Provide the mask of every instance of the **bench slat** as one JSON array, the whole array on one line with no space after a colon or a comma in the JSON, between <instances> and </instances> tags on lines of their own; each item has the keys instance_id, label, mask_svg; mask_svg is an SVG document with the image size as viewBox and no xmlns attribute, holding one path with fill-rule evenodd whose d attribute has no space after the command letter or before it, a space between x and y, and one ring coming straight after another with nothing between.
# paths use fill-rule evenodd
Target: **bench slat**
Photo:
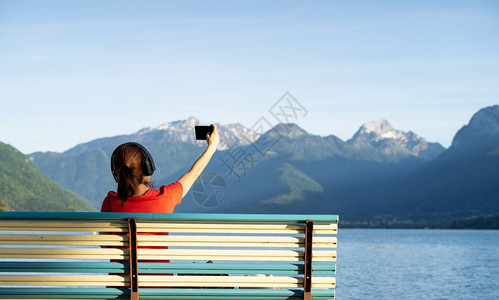
<instances>
[{"instance_id":1,"label":"bench slat","mask_svg":"<svg viewBox=\"0 0 499 300\"><path fill-rule=\"evenodd\" d=\"M150 249L138 248L138 259L151 259L190 260L206 260L239 261L243 260L270 261L303 261L304 250L218 250L204 249L201 251L198 249ZM336 251L317 250L313 252L313 261L336 261Z\"/></svg>"},{"instance_id":2,"label":"bench slat","mask_svg":"<svg viewBox=\"0 0 499 300\"><path fill-rule=\"evenodd\" d=\"M297 288L303 285L303 278L288 276L204 276L168 276L166 279L165 276L151 276L145 275L141 277L140 285L144 287L157 286L187 287L192 286L219 287L249 287L282 288ZM315 288L325 289L334 288L335 282L334 277L314 277L312 280L312 287Z\"/></svg>"},{"instance_id":3,"label":"bench slat","mask_svg":"<svg viewBox=\"0 0 499 300\"><path fill-rule=\"evenodd\" d=\"M68 235L70 234L62 235L39 235L23 234L21 235L8 234L4 235L0 235L0 245L84 245L93 246L91 245L100 246L128 246L128 237L124 235Z\"/></svg>"},{"instance_id":4,"label":"bench slat","mask_svg":"<svg viewBox=\"0 0 499 300\"><path fill-rule=\"evenodd\" d=\"M230 223L226 224L212 223L180 223L154 222L137 222L137 228L138 232L207 232L211 233L224 232L245 232L268 233L272 234L279 233L290 233L303 234L304 230L303 225L294 223L286 224L237 224ZM127 222L96 222L66 221L62 222L44 221L25 221L21 222L9 221L0 221L0 231L59 231L63 228L68 232L80 232L85 231L90 232L94 231L101 232L128 232ZM332 223L322 225L318 224L314 226L314 234L336 234L337 230L337 224Z\"/></svg>"},{"instance_id":5,"label":"bench slat","mask_svg":"<svg viewBox=\"0 0 499 300\"><path fill-rule=\"evenodd\" d=\"M252 262L246 263L234 262L226 263L180 263L176 262L170 263L139 263L139 273L157 273L158 268L165 273L173 273L175 270L179 273L186 273L191 274L195 273L200 274L205 274L209 273L216 274L226 273L233 274L266 274L270 273L277 274L286 274L290 275L299 274L303 275L303 264L295 263L268 262L262 263L256 263ZM312 265L314 274L334 275L336 267L335 264L325 263L316 263Z\"/></svg>"},{"instance_id":6,"label":"bench slat","mask_svg":"<svg viewBox=\"0 0 499 300\"><path fill-rule=\"evenodd\" d=\"M62 222L44 221L0 221L0 231L55 231L62 232L60 231L70 232L128 232L128 226L126 222L98 222L66 221Z\"/></svg>"},{"instance_id":7,"label":"bench slat","mask_svg":"<svg viewBox=\"0 0 499 300\"><path fill-rule=\"evenodd\" d=\"M283 248L285 247L294 248L304 247L304 237L274 236L269 239L269 236L214 236L210 235L206 236L202 235L138 235L138 241L140 246L177 246L208 247L268 247ZM319 238L314 239L313 247L318 248L336 248L336 238Z\"/></svg>"},{"instance_id":8,"label":"bench slat","mask_svg":"<svg viewBox=\"0 0 499 300\"><path fill-rule=\"evenodd\" d=\"M304 246L304 237L287 237L279 236L273 237L270 241L268 236L223 236L177 235L138 235L139 246L166 246L219 247L254 247L297 248ZM128 237L124 235L71 235L67 234L63 235L39 235L25 234L19 235L8 234L4 235L0 235L0 245L65 245L128 246ZM318 248L336 248L336 238L318 238L314 240L313 247Z\"/></svg>"},{"instance_id":9,"label":"bench slat","mask_svg":"<svg viewBox=\"0 0 499 300\"><path fill-rule=\"evenodd\" d=\"M145 288L140 290L140 295L142 299L178 299L182 296L182 299L241 299L249 300L264 299L268 300L275 299L303 299L303 292L299 290L259 289L240 289L236 290L230 289L212 289L160 288ZM129 299L129 292L118 288L46 288L25 288L21 289L17 288L0 288L0 299L15 298L32 295L39 299L94 299L98 298L117 299ZM312 299L330 300L334 300L334 290L312 290Z\"/></svg>"},{"instance_id":10,"label":"bench slat","mask_svg":"<svg viewBox=\"0 0 499 300\"><path fill-rule=\"evenodd\" d=\"M150 249L138 248L139 259L160 260L213 260L242 261L246 260L267 261L303 261L303 251L299 250L212 250L204 249L201 251L198 249ZM102 248L0 248L0 258L28 258L49 259L53 258L76 259L127 259L129 253L128 249ZM336 251L328 251L318 250L313 252L313 261L336 261Z\"/></svg>"},{"instance_id":11,"label":"bench slat","mask_svg":"<svg viewBox=\"0 0 499 300\"><path fill-rule=\"evenodd\" d=\"M140 282L140 287L241 287L264 288L297 288L303 285L303 278L288 276L194 276L190 275L186 276L160 276L142 275ZM117 286L121 286L125 287L129 285L129 276L123 275L0 275L0 285L17 286ZM335 282L334 277L314 277L312 280L312 287L322 289L334 288Z\"/></svg>"},{"instance_id":12,"label":"bench slat","mask_svg":"<svg viewBox=\"0 0 499 300\"><path fill-rule=\"evenodd\" d=\"M71 221L77 218L92 220L125 220L129 218L155 220L166 220L170 222L182 220L216 220L219 222L245 222L249 221L270 222L302 221L304 222L308 219L314 219L317 223L324 222L337 222L339 219L338 215L313 215L291 214L237 214L215 213L124 213L111 213L89 212L0 212L0 219L23 219L46 220L67 220Z\"/></svg>"},{"instance_id":13,"label":"bench slat","mask_svg":"<svg viewBox=\"0 0 499 300\"><path fill-rule=\"evenodd\" d=\"M197 274L268 274L296 275L303 274L303 264L293 263L232 263L156 263L139 262L138 266L140 274L155 273L174 273ZM37 262L29 261L31 262L0 262L0 270L3 272L48 273L46 272L55 273L59 272L68 273L128 273L130 264L123 262ZM335 264L316 263L312 265L314 274L321 275L335 275Z\"/></svg>"},{"instance_id":14,"label":"bench slat","mask_svg":"<svg viewBox=\"0 0 499 300\"><path fill-rule=\"evenodd\" d=\"M0 258L11 258L34 259L128 259L129 252L128 249L102 248L0 248Z\"/></svg>"},{"instance_id":15,"label":"bench slat","mask_svg":"<svg viewBox=\"0 0 499 300\"><path fill-rule=\"evenodd\" d=\"M253 299L265 299L269 300L274 299L303 299L303 291L298 290L276 289L249 289L245 288L236 290L228 289L205 289L201 291L195 290L176 288L169 289L143 289L141 292L141 298L148 299L177 299L180 297L185 298L187 294L187 299ZM334 290L312 290L312 299L319 299L330 300L334 299Z\"/></svg>"},{"instance_id":16,"label":"bench slat","mask_svg":"<svg viewBox=\"0 0 499 300\"><path fill-rule=\"evenodd\" d=\"M297 224L228 224L206 223L162 223L158 222L154 223L141 222L137 222L137 232L172 232L187 233L191 232L202 233L245 233L268 234L304 234L304 229L303 225ZM314 225L314 234L337 234L337 224L330 224L328 225Z\"/></svg>"},{"instance_id":17,"label":"bench slat","mask_svg":"<svg viewBox=\"0 0 499 300\"><path fill-rule=\"evenodd\" d=\"M129 264L127 263L104 261L106 262L100 262L88 261L83 263L81 262L76 262L66 261L67 262L56 261L45 262L35 261L9 262L0 262L0 268L1 272L18 273L129 273Z\"/></svg>"},{"instance_id":18,"label":"bench slat","mask_svg":"<svg viewBox=\"0 0 499 300\"><path fill-rule=\"evenodd\" d=\"M129 276L121 275L0 275L0 285L25 286L111 286L121 286L125 287L129 285Z\"/></svg>"}]
</instances>

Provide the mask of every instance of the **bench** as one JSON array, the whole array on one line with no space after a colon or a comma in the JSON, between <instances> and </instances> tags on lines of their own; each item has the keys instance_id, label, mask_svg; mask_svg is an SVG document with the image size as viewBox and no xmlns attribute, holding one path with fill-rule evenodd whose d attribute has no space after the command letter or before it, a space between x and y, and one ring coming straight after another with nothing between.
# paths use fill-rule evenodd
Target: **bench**
<instances>
[{"instance_id":1,"label":"bench","mask_svg":"<svg viewBox=\"0 0 499 300\"><path fill-rule=\"evenodd\" d=\"M0 299L237 299L334 299L336 247L338 215L211 214L101 213L0 212Z\"/></svg>"}]
</instances>

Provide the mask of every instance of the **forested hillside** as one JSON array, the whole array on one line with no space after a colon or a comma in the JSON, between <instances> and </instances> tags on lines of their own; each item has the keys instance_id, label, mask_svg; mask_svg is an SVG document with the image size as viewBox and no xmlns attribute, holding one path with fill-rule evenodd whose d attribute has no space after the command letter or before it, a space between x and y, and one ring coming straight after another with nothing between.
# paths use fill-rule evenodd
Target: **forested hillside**
<instances>
[{"instance_id":1,"label":"forested hillside","mask_svg":"<svg viewBox=\"0 0 499 300\"><path fill-rule=\"evenodd\" d=\"M94 209L85 201L72 192L68 191L49 179L46 175L39 171L36 166L29 161L28 157L21 153L11 146L0 142L0 210L31 211L90 211Z\"/></svg>"}]
</instances>

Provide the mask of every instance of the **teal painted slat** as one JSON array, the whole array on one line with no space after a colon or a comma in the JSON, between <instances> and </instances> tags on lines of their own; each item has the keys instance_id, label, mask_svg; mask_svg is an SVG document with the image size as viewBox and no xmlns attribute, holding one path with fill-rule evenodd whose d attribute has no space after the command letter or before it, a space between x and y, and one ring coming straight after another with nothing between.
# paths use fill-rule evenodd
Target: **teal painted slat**
<instances>
[{"instance_id":1,"label":"teal painted slat","mask_svg":"<svg viewBox=\"0 0 499 300\"><path fill-rule=\"evenodd\" d=\"M146 299L270 299L303 299L303 290L295 289L222 289L195 289L179 288L159 289L143 288L139 290L141 298ZM312 290L312 295L313 299L334 299L334 290Z\"/></svg>"},{"instance_id":2,"label":"teal painted slat","mask_svg":"<svg viewBox=\"0 0 499 300\"><path fill-rule=\"evenodd\" d=\"M111 262L90 262L86 261L78 262L34 262L0 262L0 272L13 272L54 273L121 273L129 271L129 263Z\"/></svg>"},{"instance_id":3,"label":"teal painted slat","mask_svg":"<svg viewBox=\"0 0 499 300\"><path fill-rule=\"evenodd\" d=\"M107 299L111 298L115 299L126 298L130 298L128 289L110 288L36 288L6 288L0 287L0 299Z\"/></svg>"},{"instance_id":4,"label":"teal painted slat","mask_svg":"<svg viewBox=\"0 0 499 300\"><path fill-rule=\"evenodd\" d=\"M303 299L303 292L300 290L291 290L285 289L281 290L267 289L195 289L181 288L159 289L143 288L139 290L141 299L235 299L269 299ZM129 299L129 289L105 288L4 288L0 287L0 299L89 299ZM334 300L334 290L312 290L312 299L330 300Z\"/></svg>"},{"instance_id":5,"label":"teal painted slat","mask_svg":"<svg viewBox=\"0 0 499 300\"><path fill-rule=\"evenodd\" d=\"M303 222L310 218L318 222L325 221L338 222L338 215L322 215L278 214L211 214L189 213L174 213L170 214L164 213L111 213L89 212L0 212L0 220L15 219L60 220L91 219L95 220L106 219L125 220L129 218L133 218L181 220L190 220L194 219L201 220L232 221L298 221Z\"/></svg>"},{"instance_id":6,"label":"teal painted slat","mask_svg":"<svg viewBox=\"0 0 499 300\"><path fill-rule=\"evenodd\" d=\"M277 275L296 275L303 274L303 264L294 264L272 263L259 264L251 263L238 263L234 264L226 263L216 263L212 264L200 263L139 263L139 273L143 274L152 273L179 273L202 274L260 274L271 273ZM79 262L14 262L0 262L0 272L66 273L124 273L129 271L129 264L117 262L87 262L83 263ZM335 275L335 264L313 264L314 275Z\"/></svg>"},{"instance_id":7,"label":"teal painted slat","mask_svg":"<svg viewBox=\"0 0 499 300\"><path fill-rule=\"evenodd\" d=\"M288 274L292 275L303 274L303 264L289 263L267 263L263 264L247 263L215 263L211 264L205 263L139 263L139 273L159 273L163 272L168 273L180 273L203 274L218 274L222 273L233 274L259 274L264 273L281 274ZM313 264L313 268L314 274L321 275L335 275L335 264L322 264Z\"/></svg>"}]
</instances>

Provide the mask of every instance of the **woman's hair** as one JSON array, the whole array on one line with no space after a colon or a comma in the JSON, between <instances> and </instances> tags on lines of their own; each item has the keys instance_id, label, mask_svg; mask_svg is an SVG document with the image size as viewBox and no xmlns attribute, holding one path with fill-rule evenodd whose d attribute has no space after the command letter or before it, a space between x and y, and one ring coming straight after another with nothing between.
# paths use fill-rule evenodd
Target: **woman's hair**
<instances>
[{"instance_id":1,"label":"woman's hair","mask_svg":"<svg viewBox=\"0 0 499 300\"><path fill-rule=\"evenodd\" d=\"M128 197L135 195L134 187L142 183L149 187L149 182L144 180L144 175L142 167L143 153L135 143L126 143L117 147L112 156L111 159L113 174L118 185L117 190L117 195L122 201L123 207Z\"/></svg>"}]
</instances>

